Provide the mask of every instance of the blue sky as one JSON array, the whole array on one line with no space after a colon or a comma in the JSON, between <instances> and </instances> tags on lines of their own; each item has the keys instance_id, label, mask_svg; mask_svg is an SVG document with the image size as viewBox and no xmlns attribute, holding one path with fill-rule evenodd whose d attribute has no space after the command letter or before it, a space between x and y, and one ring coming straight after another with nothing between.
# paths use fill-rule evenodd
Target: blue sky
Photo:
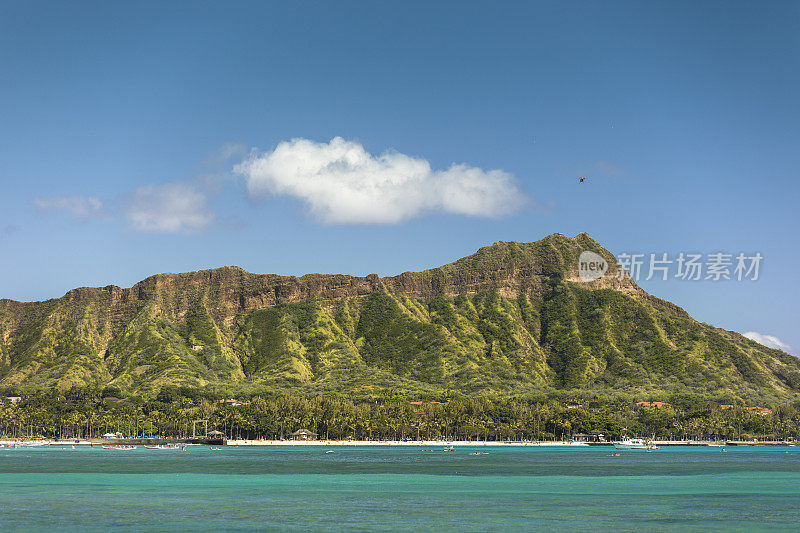
<instances>
[{"instance_id":1,"label":"blue sky","mask_svg":"<svg viewBox=\"0 0 800 533\"><path fill-rule=\"evenodd\" d=\"M154 273L187 271L233 264L258 273L333 272L386 275L438 266L498 240L533 241L556 231L571 236L586 231L614 253L761 253L764 257L758 281L641 281L648 291L684 306L696 319L729 329L775 336L799 352L797 214L800 123L797 88L800 77L800 4L789 2L348 3L62 3L0 1L0 296L20 300L51 299L76 286L130 285ZM303 175L292 161L317 161ZM348 168L332 166L344 152Z\"/></svg>"}]
</instances>

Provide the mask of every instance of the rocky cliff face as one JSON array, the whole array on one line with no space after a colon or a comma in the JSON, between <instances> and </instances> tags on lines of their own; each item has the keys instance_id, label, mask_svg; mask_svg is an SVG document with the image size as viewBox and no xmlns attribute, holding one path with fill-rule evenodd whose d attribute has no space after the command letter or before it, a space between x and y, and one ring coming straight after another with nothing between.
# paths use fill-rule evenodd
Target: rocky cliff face
<instances>
[{"instance_id":1,"label":"rocky cliff face","mask_svg":"<svg viewBox=\"0 0 800 533\"><path fill-rule=\"evenodd\" d=\"M613 268L598 280L582 284L577 275L578 255L588 249L615 265L614 256L584 233L572 238L557 234L533 243L498 242L443 267L389 277L308 274L301 277L251 274L237 267L152 276L127 289L114 286L74 289L59 299L30 303L0 300L0 385L27 388L115 385L130 392L153 393L165 385L207 386L236 391L291 389L311 392L391 389L457 389L477 393L521 394L557 388L608 391L675 391L712 393L732 398L785 399L800 391L800 365L795 358L692 320L680 307L647 294L629 279L617 280Z\"/></svg>"}]
</instances>

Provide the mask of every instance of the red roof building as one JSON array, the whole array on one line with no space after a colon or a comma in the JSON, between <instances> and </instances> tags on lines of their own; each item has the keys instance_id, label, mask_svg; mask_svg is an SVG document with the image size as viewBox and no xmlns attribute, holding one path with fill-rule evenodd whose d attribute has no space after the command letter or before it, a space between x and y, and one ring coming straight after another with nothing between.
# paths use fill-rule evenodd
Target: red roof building
<instances>
[{"instance_id":1,"label":"red roof building","mask_svg":"<svg viewBox=\"0 0 800 533\"><path fill-rule=\"evenodd\" d=\"M642 401L644 402L637 402L636 405L642 407L654 407L659 408L668 407L672 406L670 404L663 402L646 402Z\"/></svg>"}]
</instances>

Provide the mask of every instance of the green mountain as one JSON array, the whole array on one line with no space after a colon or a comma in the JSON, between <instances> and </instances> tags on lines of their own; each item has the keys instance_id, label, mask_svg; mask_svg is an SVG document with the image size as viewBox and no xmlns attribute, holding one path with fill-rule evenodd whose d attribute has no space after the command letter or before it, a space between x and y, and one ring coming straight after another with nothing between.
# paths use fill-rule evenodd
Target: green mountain
<instances>
[{"instance_id":1,"label":"green mountain","mask_svg":"<svg viewBox=\"0 0 800 533\"><path fill-rule=\"evenodd\" d=\"M647 294L630 279L618 280L613 267L599 280L584 283L577 276L578 255L588 249L615 265L615 257L584 233L570 239L558 233L532 243L498 242L443 267L389 277L309 274L301 277L251 274L236 267L152 276L127 289L114 286L74 289L59 299L27 303L0 299L0 387L30 389L115 386L128 393L155 394L165 385L204 387L243 393L270 390L358 393L398 390L435 391L456 390L468 393L514 395L557 390L587 390L605 394L698 393L722 398L771 401L795 399L800 391L800 359L694 320L680 307Z\"/></svg>"}]
</instances>

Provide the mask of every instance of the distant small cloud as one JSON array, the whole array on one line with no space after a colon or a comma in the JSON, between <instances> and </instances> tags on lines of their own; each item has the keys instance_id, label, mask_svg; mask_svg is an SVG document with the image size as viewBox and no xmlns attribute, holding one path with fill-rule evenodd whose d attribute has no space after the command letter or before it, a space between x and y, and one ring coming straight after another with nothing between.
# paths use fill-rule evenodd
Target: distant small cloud
<instances>
[{"instance_id":1,"label":"distant small cloud","mask_svg":"<svg viewBox=\"0 0 800 533\"><path fill-rule=\"evenodd\" d=\"M233 158L244 157L248 152L248 146L242 143L229 142L221 146L218 151L218 158L225 160Z\"/></svg>"},{"instance_id":2,"label":"distant small cloud","mask_svg":"<svg viewBox=\"0 0 800 533\"><path fill-rule=\"evenodd\" d=\"M434 212L481 217L498 217L516 211L529 199L518 189L514 176L500 169L486 170L464 164L453 164L445 170L433 170L427 160L392 151L371 155L360 143L337 137L326 144L300 138L280 143L274 150L264 153L252 152L250 157L234 167L234 172L244 176L250 198L262 198L270 196L291 196L304 202L313 216L327 224L392 224Z\"/></svg>"},{"instance_id":3,"label":"distant small cloud","mask_svg":"<svg viewBox=\"0 0 800 533\"><path fill-rule=\"evenodd\" d=\"M776 337L771 335L767 335L752 331L742 334L746 337L767 347L781 350L788 353L793 353L793 348Z\"/></svg>"},{"instance_id":4,"label":"distant small cloud","mask_svg":"<svg viewBox=\"0 0 800 533\"><path fill-rule=\"evenodd\" d=\"M91 196L81 196L59 196L47 198L35 198L32 203L40 211L62 212L76 219L85 220L99 215L103 213L103 202L98 198Z\"/></svg>"},{"instance_id":5,"label":"distant small cloud","mask_svg":"<svg viewBox=\"0 0 800 533\"><path fill-rule=\"evenodd\" d=\"M125 213L131 228L136 231L151 233L191 233L204 230L211 226L216 221L216 216L208 207L207 196L202 192L186 184L176 183L162 185L141 187L134 192L129 201Z\"/></svg>"},{"instance_id":6,"label":"distant small cloud","mask_svg":"<svg viewBox=\"0 0 800 533\"><path fill-rule=\"evenodd\" d=\"M0 227L0 239L8 237L20 231L21 227L13 224L8 224Z\"/></svg>"},{"instance_id":7,"label":"distant small cloud","mask_svg":"<svg viewBox=\"0 0 800 533\"><path fill-rule=\"evenodd\" d=\"M201 166L206 169L219 170L223 168L230 173L230 161L233 159L240 160L246 156L250 150L246 144L235 142L229 142L221 145L208 153L206 157L202 160Z\"/></svg>"},{"instance_id":8,"label":"distant small cloud","mask_svg":"<svg viewBox=\"0 0 800 533\"><path fill-rule=\"evenodd\" d=\"M201 163L201 171L194 180L196 184L205 189L208 194L217 194L221 193L225 186L231 183L238 183L241 177L231 171L231 160L242 160L248 153L249 149L245 144L230 142L222 145L210 153Z\"/></svg>"}]
</instances>

